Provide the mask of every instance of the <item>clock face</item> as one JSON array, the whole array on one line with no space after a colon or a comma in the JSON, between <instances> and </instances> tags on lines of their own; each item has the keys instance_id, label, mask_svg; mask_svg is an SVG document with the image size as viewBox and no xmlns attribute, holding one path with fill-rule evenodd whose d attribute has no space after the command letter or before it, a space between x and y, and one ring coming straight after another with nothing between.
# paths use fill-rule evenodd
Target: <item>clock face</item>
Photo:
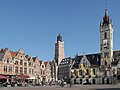
<instances>
[{"instance_id":1,"label":"clock face","mask_svg":"<svg viewBox=\"0 0 120 90\"><path fill-rule=\"evenodd\" d=\"M106 39L104 40L103 41L103 47L107 47L107 39Z\"/></svg>"}]
</instances>

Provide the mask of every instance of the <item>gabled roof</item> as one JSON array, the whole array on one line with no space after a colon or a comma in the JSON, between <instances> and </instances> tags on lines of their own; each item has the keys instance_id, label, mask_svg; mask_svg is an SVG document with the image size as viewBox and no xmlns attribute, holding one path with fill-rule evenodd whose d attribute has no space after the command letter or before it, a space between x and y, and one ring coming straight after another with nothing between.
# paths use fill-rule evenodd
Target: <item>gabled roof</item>
<instances>
[{"instance_id":1,"label":"gabled roof","mask_svg":"<svg viewBox=\"0 0 120 90\"><path fill-rule=\"evenodd\" d=\"M92 67L93 66L100 66L100 59L101 61L100 53L97 53L93 54L87 54L85 55L90 63ZM114 61L110 64L114 65L117 65L120 59L120 50L115 50L117 51L113 51L113 57ZM84 55L79 55L81 56L77 56L74 58L72 59L75 61L73 67L74 68L79 68L79 64L83 56Z\"/></svg>"},{"instance_id":2,"label":"gabled roof","mask_svg":"<svg viewBox=\"0 0 120 90\"><path fill-rule=\"evenodd\" d=\"M100 54L98 53L96 54L91 54L85 55L87 59L91 65L91 66L95 66L93 65L98 66L100 65ZM72 68L79 68L80 63L84 55L79 55L81 56L77 56L74 58L75 62Z\"/></svg>"},{"instance_id":3,"label":"gabled roof","mask_svg":"<svg viewBox=\"0 0 120 90\"><path fill-rule=\"evenodd\" d=\"M9 50L11 55L11 57L13 57L17 56L18 52L14 52Z\"/></svg>"},{"instance_id":4,"label":"gabled roof","mask_svg":"<svg viewBox=\"0 0 120 90\"><path fill-rule=\"evenodd\" d=\"M80 56L76 56L74 59L73 57L74 64L73 62L73 67L71 68L79 68L79 65L81 60L83 56L82 55Z\"/></svg>"},{"instance_id":5,"label":"gabled roof","mask_svg":"<svg viewBox=\"0 0 120 90\"><path fill-rule=\"evenodd\" d=\"M88 60L92 66L96 65L100 65L100 53L95 53L97 54L92 54L86 55L86 56Z\"/></svg>"}]
</instances>

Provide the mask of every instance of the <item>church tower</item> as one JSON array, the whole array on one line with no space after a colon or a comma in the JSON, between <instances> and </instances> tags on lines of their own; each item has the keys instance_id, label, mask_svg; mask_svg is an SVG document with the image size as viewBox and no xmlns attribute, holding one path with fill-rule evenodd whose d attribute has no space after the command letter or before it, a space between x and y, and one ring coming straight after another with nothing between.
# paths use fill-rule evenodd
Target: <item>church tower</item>
<instances>
[{"instance_id":1,"label":"church tower","mask_svg":"<svg viewBox=\"0 0 120 90\"><path fill-rule=\"evenodd\" d=\"M100 22L100 47L101 61L101 67L100 67L102 74L102 83L110 83L111 81L111 77L110 79L112 71L111 70L111 63L113 59L113 27L112 22L108 14L107 8L105 11L105 14L103 18L103 22ZM105 81L106 79L107 81L108 82Z\"/></svg>"},{"instance_id":2,"label":"church tower","mask_svg":"<svg viewBox=\"0 0 120 90\"><path fill-rule=\"evenodd\" d=\"M64 42L62 40L62 36L59 34L57 37L57 42L55 44L55 59L58 66L64 57Z\"/></svg>"}]
</instances>

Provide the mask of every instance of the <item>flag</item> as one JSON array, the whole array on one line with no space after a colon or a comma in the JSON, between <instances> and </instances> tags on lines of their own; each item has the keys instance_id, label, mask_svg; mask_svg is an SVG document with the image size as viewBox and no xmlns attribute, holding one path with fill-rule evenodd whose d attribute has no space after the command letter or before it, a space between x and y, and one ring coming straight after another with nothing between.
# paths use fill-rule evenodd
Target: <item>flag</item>
<instances>
[{"instance_id":1,"label":"flag","mask_svg":"<svg viewBox=\"0 0 120 90\"><path fill-rule=\"evenodd\" d=\"M108 64L108 57L106 55L106 61Z\"/></svg>"},{"instance_id":2,"label":"flag","mask_svg":"<svg viewBox=\"0 0 120 90\"><path fill-rule=\"evenodd\" d=\"M87 73L87 72L84 66L83 65L82 63L81 66L81 67L84 72Z\"/></svg>"},{"instance_id":3,"label":"flag","mask_svg":"<svg viewBox=\"0 0 120 90\"><path fill-rule=\"evenodd\" d=\"M91 69L90 67L91 75L94 76L94 73L92 67Z\"/></svg>"}]
</instances>

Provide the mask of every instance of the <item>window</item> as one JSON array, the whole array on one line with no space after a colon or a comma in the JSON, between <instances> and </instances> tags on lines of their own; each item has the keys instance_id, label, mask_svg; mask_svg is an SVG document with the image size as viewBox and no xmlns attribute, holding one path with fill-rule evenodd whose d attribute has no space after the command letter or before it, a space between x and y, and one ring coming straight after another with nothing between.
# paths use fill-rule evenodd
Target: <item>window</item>
<instances>
[{"instance_id":1,"label":"window","mask_svg":"<svg viewBox=\"0 0 120 90\"><path fill-rule=\"evenodd\" d=\"M27 74L27 68L24 68L24 74Z\"/></svg>"},{"instance_id":2,"label":"window","mask_svg":"<svg viewBox=\"0 0 120 90\"><path fill-rule=\"evenodd\" d=\"M31 69L29 69L29 74L31 74Z\"/></svg>"},{"instance_id":3,"label":"window","mask_svg":"<svg viewBox=\"0 0 120 90\"><path fill-rule=\"evenodd\" d=\"M9 72L12 72L12 66L9 66Z\"/></svg>"},{"instance_id":4,"label":"window","mask_svg":"<svg viewBox=\"0 0 120 90\"><path fill-rule=\"evenodd\" d=\"M32 74L34 74L34 70L32 68Z\"/></svg>"},{"instance_id":5,"label":"window","mask_svg":"<svg viewBox=\"0 0 120 90\"><path fill-rule=\"evenodd\" d=\"M15 73L18 74L18 67L15 67Z\"/></svg>"},{"instance_id":6,"label":"window","mask_svg":"<svg viewBox=\"0 0 120 90\"><path fill-rule=\"evenodd\" d=\"M23 65L23 60L20 60L20 65Z\"/></svg>"},{"instance_id":7,"label":"window","mask_svg":"<svg viewBox=\"0 0 120 90\"><path fill-rule=\"evenodd\" d=\"M23 67L20 67L20 74L23 74Z\"/></svg>"},{"instance_id":8,"label":"window","mask_svg":"<svg viewBox=\"0 0 120 90\"><path fill-rule=\"evenodd\" d=\"M7 72L7 66L4 66L4 72Z\"/></svg>"},{"instance_id":9,"label":"window","mask_svg":"<svg viewBox=\"0 0 120 90\"><path fill-rule=\"evenodd\" d=\"M15 64L18 65L18 61L15 61Z\"/></svg>"},{"instance_id":10,"label":"window","mask_svg":"<svg viewBox=\"0 0 120 90\"><path fill-rule=\"evenodd\" d=\"M31 62L29 62L29 66L31 66Z\"/></svg>"},{"instance_id":11,"label":"window","mask_svg":"<svg viewBox=\"0 0 120 90\"><path fill-rule=\"evenodd\" d=\"M107 33L105 31L104 35L104 39L107 39Z\"/></svg>"},{"instance_id":12,"label":"window","mask_svg":"<svg viewBox=\"0 0 120 90\"><path fill-rule=\"evenodd\" d=\"M27 62L24 62L24 66L27 66Z\"/></svg>"},{"instance_id":13,"label":"window","mask_svg":"<svg viewBox=\"0 0 120 90\"><path fill-rule=\"evenodd\" d=\"M106 58L108 54L107 52L104 52L104 57Z\"/></svg>"},{"instance_id":14,"label":"window","mask_svg":"<svg viewBox=\"0 0 120 90\"><path fill-rule=\"evenodd\" d=\"M7 58L7 63L9 63L9 58Z\"/></svg>"}]
</instances>

